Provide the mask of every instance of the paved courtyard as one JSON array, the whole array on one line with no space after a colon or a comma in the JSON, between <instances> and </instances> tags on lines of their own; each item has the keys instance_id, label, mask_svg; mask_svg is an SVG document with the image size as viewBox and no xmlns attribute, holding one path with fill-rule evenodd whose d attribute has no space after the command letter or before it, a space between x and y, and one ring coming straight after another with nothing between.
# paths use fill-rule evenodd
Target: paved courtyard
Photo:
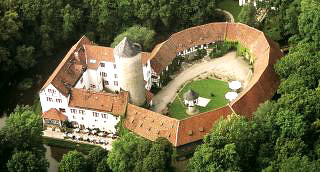
<instances>
[{"instance_id":1,"label":"paved courtyard","mask_svg":"<svg viewBox=\"0 0 320 172\"><path fill-rule=\"evenodd\" d=\"M178 89L180 89L183 84L188 81L202 74L207 73L212 73L218 76L223 76L237 80L243 83L243 87L245 87L251 76L249 66L241 57L237 57L235 52L230 52L222 57L206 61L201 62L190 67L180 73L171 81L156 94L153 98L153 103L154 105L153 110L160 113L166 108L167 104L171 102L174 98Z\"/></svg>"}]
</instances>

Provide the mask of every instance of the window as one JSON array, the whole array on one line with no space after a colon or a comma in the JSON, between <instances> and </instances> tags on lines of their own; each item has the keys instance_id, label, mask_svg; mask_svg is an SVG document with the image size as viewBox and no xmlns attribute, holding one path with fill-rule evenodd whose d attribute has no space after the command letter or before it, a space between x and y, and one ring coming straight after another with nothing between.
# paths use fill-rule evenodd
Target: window
<instances>
[{"instance_id":1,"label":"window","mask_svg":"<svg viewBox=\"0 0 320 172\"><path fill-rule=\"evenodd\" d=\"M84 120L83 116L81 119Z\"/></svg>"},{"instance_id":2,"label":"window","mask_svg":"<svg viewBox=\"0 0 320 172\"><path fill-rule=\"evenodd\" d=\"M99 113L95 112L93 112L93 117L99 117Z\"/></svg>"},{"instance_id":3,"label":"window","mask_svg":"<svg viewBox=\"0 0 320 172\"><path fill-rule=\"evenodd\" d=\"M114 69L116 69L116 64L113 64Z\"/></svg>"},{"instance_id":4,"label":"window","mask_svg":"<svg viewBox=\"0 0 320 172\"><path fill-rule=\"evenodd\" d=\"M114 77L117 78L118 77L117 74L114 74Z\"/></svg>"},{"instance_id":5,"label":"window","mask_svg":"<svg viewBox=\"0 0 320 172\"><path fill-rule=\"evenodd\" d=\"M59 111L65 113L67 111L63 108L59 108Z\"/></svg>"},{"instance_id":6,"label":"window","mask_svg":"<svg viewBox=\"0 0 320 172\"><path fill-rule=\"evenodd\" d=\"M108 81L104 81L104 85L109 85L109 82Z\"/></svg>"},{"instance_id":7,"label":"window","mask_svg":"<svg viewBox=\"0 0 320 172\"><path fill-rule=\"evenodd\" d=\"M52 89L48 89L48 92L51 93L55 93L55 90Z\"/></svg>"},{"instance_id":8,"label":"window","mask_svg":"<svg viewBox=\"0 0 320 172\"><path fill-rule=\"evenodd\" d=\"M105 67L105 63L101 63L100 65L101 67Z\"/></svg>"},{"instance_id":9,"label":"window","mask_svg":"<svg viewBox=\"0 0 320 172\"><path fill-rule=\"evenodd\" d=\"M79 110L79 114L84 114L84 110Z\"/></svg>"},{"instance_id":10,"label":"window","mask_svg":"<svg viewBox=\"0 0 320 172\"><path fill-rule=\"evenodd\" d=\"M77 110L75 109L69 109L72 111L70 112L76 114L77 112Z\"/></svg>"},{"instance_id":11,"label":"window","mask_svg":"<svg viewBox=\"0 0 320 172\"><path fill-rule=\"evenodd\" d=\"M117 86L118 86L118 81L114 81L114 85Z\"/></svg>"},{"instance_id":12,"label":"window","mask_svg":"<svg viewBox=\"0 0 320 172\"><path fill-rule=\"evenodd\" d=\"M107 114L102 114L102 116L101 114L102 118L107 118Z\"/></svg>"},{"instance_id":13,"label":"window","mask_svg":"<svg viewBox=\"0 0 320 172\"><path fill-rule=\"evenodd\" d=\"M93 84L90 84L91 89L92 88L96 88L97 87Z\"/></svg>"},{"instance_id":14,"label":"window","mask_svg":"<svg viewBox=\"0 0 320 172\"><path fill-rule=\"evenodd\" d=\"M74 119L76 119L74 115L73 118Z\"/></svg>"},{"instance_id":15,"label":"window","mask_svg":"<svg viewBox=\"0 0 320 172\"><path fill-rule=\"evenodd\" d=\"M118 120L118 117L116 117L116 120Z\"/></svg>"},{"instance_id":16,"label":"window","mask_svg":"<svg viewBox=\"0 0 320 172\"><path fill-rule=\"evenodd\" d=\"M81 78L80 82L82 85L83 81L83 78Z\"/></svg>"},{"instance_id":17,"label":"window","mask_svg":"<svg viewBox=\"0 0 320 172\"><path fill-rule=\"evenodd\" d=\"M100 76L105 77L107 77L107 73L103 72L100 72Z\"/></svg>"},{"instance_id":18,"label":"window","mask_svg":"<svg viewBox=\"0 0 320 172\"><path fill-rule=\"evenodd\" d=\"M98 122L98 120L95 120L95 122Z\"/></svg>"},{"instance_id":19,"label":"window","mask_svg":"<svg viewBox=\"0 0 320 172\"><path fill-rule=\"evenodd\" d=\"M48 97L47 96L47 101L52 102L53 101L52 98Z\"/></svg>"},{"instance_id":20,"label":"window","mask_svg":"<svg viewBox=\"0 0 320 172\"><path fill-rule=\"evenodd\" d=\"M58 103L62 103L62 99L56 99L57 104Z\"/></svg>"}]
</instances>

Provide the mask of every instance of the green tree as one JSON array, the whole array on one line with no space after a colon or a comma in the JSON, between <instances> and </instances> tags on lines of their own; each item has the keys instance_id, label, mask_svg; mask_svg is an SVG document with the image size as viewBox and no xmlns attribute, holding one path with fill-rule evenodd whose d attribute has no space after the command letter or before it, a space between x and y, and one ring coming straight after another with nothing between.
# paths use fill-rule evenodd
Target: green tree
<instances>
[{"instance_id":1,"label":"green tree","mask_svg":"<svg viewBox=\"0 0 320 172\"><path fill-rule=\"evenodd\" d=\"M189 160L189 166L192 171L199 172L220 171L241 171L240 167L239 166L240 157L237 152L236 150L236 146L233 142L233 144L227 144L222 147L218 148L218 149L207 144L200 145L196 150L193 157Z\"/></svg>"},{"instance_id":2,"label":"green tree","mask_svg":"<svg viewBox=\"0 0 320 172\"><path fill-rule=\"evenodd\" d=\"M36 156L44 154L44 150L42 138L42 121L41 117L33 112L31 106L20 106L18 105L15 109L10 115L8 119L6 120L5 125L2 130L4 134L4 139L10 143L10 147L13 147L19 151L23 151L28 150L36 154Z\"/></svg>"},{"instance_id":3,"label":"green tree","mask_svg":"<svg viewBox=\"0 0 320 172\"><path fill-rule=\"evenodd\" d=\"M122 41L124 37L126 37L132 41L140 44L144 50L150 51L153 47L155 43L155 32L152 30L145 27L139 26L133 26L129 28L124 32L120 34L115 38L113 43L110 45L113 47L115 47L118 43Z\"/></svg>"},{"instance_id":4,"label":"green tree","mask_svg":"<svg viewBox=\"0 0 320 172\"><path fill-rule=\"evenodd\" d=\"M96 172L112 172L110 168L109 167L107 160L107 158L103 158L105 159L102 159L99 163L97 167Z\"/></svg>"},{"instance_id":5,"label":"green tree","mask_svg":"<svg viewBox=\"0 0 320 172\"><path fill-rule=\"evenodd\" d=\"M64 39L67 39L71 36L69 35L74 35L75 30L79 24L80 20L82 16L81 10L80 9L76 9L70 6L70 4L67 4L61 11L63 18L63 35Z\"/></svg>"},{"instance_id":6,"label":"green tree","mask_svg":"<svg viewBox=\"0 0 320 172\"><path fill-rule=\"evenodd\" d=\"M87 161L82 153L75 151L71 151L66 154L64 154L60 163L59 164L59 171L62 172L84 172L88 171L88 165Z\"/></svg>"},{"instance_id":7,"label":"green tree","mask_svg":"<svg viewBox=\"0 0 320 172\"><path fill-rule=\"evenodd\" d=\"M22 45L22 46L17 47L17 53L14 59L15 59L16 63L23 69L29 69L35 65L36 63L35 57L34 54L34 47L31 46L27 47L26 45Z\"/></svg>"},{"instance_id":8,"label":"green tree","mask_svg":"<svg viewBox=\"0 0 320 172\"><path fill-rule=\"evenodd\" d=\"M243 170L246 171L255 169L256 166L254 162L255 162L257 147L258 136L260 135L248 121L243 117L232 115L225 119L221 120L214 125L211 131L208 135L203 138L204 144L197 148L193 158L190 161L189 165L192 170L197 171L219 171L223 170L230 171L239 171Z\"/></svg>"},{"instance_id":9,"label":"green tree","mask_svg":"<svg viewBox=\"0 0 320 172\"><path fill-rule=\"evenodd\" d=\"M43 157L36 157L32 152L26 151L24 152L16 152L16 153L12 155L11 159L7 162L7 167L9 172L36 172L34 171L41 172L46 172L49 164L45 158Z\"/></svg>"},{"instance_id":10,"label":"green tree","mask_svg":"<svg viewBox=\"0 0 320 172\"><path fill-rule=\"evenodd\" d=\"M108 153L107 150L104 149L100 147L95 147L97 148L92 149L89 153L87 158L90 165L90 167L93 172L96 171L96 170L102 160L103 162L104 158L106 161Z\"/></svg>"},{"instance_id":11,"label":"green tree","mask_svg":"<svg viewBox=\"0 0 320 172\"><path fill-rule=\"evenodd\" d=\"M238 17L239 22L242 23L246 24L253 27L257 26L256 15L256 10L255 6L251 3L247 3L249 4L242 5L244 6L242 7Z\"/></svg>"},{"instance_id":12,"label":"green tree","mask_svg":"<svg viewBox=\"0 0 320 172\"><path fill-rule=\"evenodd\" d=\"M143 163L143 171L155 171L159 172L163 171L163 172L172 170L171 163L172 159L171 158L173 153L173 149L171 144L167 139L163 138L158 138L155 143L153 143L152 147L150 150L149 154L144 158Z\"/></svg>"},{"instance_id":13,"label":"green tree","mask_svg":"<svg viewBox=\"0 0 320 172\"><path fill-rule=\"evenodd\" d=\"M36 114L32 111L31 107L27 106L17 106L14 111L10 115L8 119L6 120L5 125L0 131L0 171L7 171L7 165L6 165L8 161L11 157L14 152L31 152L39 161L39 163L43 163L42 161L45 157L45 148L43 147L42 132L42 120L40 116ZM16 158L21 158L21 156L25 156L30 153L22 153L17 155L16 154ZM14 168L13 163L16 159L11 159L11 164L10 168ZM20 164L21 166L24 164Z\"/></svg>"},{"instance_id":14,"label":"green tree","mask_svg":"<svg viewBox=\"0 0 320 172\"><path fill-rule=\"evenodd\" d=\"M319 49L320 45L320 2L317 0L302 0L301 3L301 13L299 16L298 22L299 28L299 33L304 42L313 41Z\"/></svg>"},{"instance_id":15,"label":"green tree","mask_svg":"<svg viewBox=\"0 0 320 172\"><path fill-rule=\"evenodd\" d=\"M150 149L152 145L150 141L139 138L132 133L127 133L127 134L123 136L112 144L113 147L111 151L108 156L108 164L112 171L126 172L127 171L142 171L143 161L143 160L149 153Z\"/></svg>"}]
</instances>

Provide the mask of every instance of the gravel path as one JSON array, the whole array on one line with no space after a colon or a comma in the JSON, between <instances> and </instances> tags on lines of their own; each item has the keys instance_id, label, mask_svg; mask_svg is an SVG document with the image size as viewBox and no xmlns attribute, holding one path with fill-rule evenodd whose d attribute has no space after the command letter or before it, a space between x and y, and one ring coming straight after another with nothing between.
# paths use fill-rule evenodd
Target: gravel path
<instances>
[{"instance_id":1,"label":"gravel path","mask_svg":"<svg viewBox=\"0 0 320 172\"><path fill-rule=\"evenodd\" d=\"M227 21L233 23L235 22L234 17L231 13L225 10L220 9L216 9L216 10L224 13L229 17L230 21Z\"/></svg>"},{"instance_id":2,"label":"gravel path","mask_svg":"<svg viewBox=\"0 0 320 172\"><path fill-rule=\"evenodd\" d=\"M208 61L205 61L194 65L178 74L173 80L168 83L168 85L162 88L160 92L153 97L153 104L155 105L153 109L156 112L162 112L162 110L166 108L167 104L172 101L172 100L176 94L177 90L186 82L202 74L208 74L213 73L218 76L223 76L237 80L241 81L245 87L247 82L250 78L250 74L249 65L241 58L236 56L236 52L230 52L224 56L219 58Z\"/></svg>"}]
</instances>

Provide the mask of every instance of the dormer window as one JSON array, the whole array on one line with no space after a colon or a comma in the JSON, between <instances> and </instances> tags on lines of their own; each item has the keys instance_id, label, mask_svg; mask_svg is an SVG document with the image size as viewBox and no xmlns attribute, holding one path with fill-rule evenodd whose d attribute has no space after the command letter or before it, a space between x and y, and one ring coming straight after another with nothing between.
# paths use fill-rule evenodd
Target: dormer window
<instances>
[{"instance_id":1,"label":"dormer window","mask_svg":"<svg viewBox=\"0 0 320 172\"><path fill-rule=\"evenodd\" d=\"M105 67L105 63L100 63L101 68L102 67Z\"/></svg>"}]
</instances>

